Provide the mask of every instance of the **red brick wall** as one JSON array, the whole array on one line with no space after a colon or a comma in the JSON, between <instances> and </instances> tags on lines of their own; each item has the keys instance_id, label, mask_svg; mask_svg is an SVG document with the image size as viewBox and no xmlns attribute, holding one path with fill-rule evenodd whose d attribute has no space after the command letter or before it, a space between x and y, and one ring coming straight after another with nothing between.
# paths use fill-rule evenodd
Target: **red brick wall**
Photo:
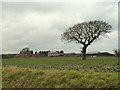
<instances>
[{"instance_id":1,"label":"red brick wall","mask_svg":"<svg viewBox=\"0 0 120 90\"><path fill-rule=\"evenodd\" d=\"M57 53L49 53L48 56L58 56L60 55L56 52Z\"/></svg>"},{"instance_id":2,"label":"red brick wall","mask_svg":"<svg viewBox=\"0 0 120 90\"><path fill-rule=\"evenodd\" d=\"M19 54L20 57L29 57L29 54L23 54L25 53L21 51Z\"/></svg>"},{"instance_id":3,"label":"red brick wall","mask_svg":"<svg viewBox=\"0 0 120 90\"><path fill-rule=\"evenodd\" d=\"M21 51L19 54L20 57L24 57L24 52Z\"/></svg>"},{"instance_id":4,"label":"red brick wall","mask_svg":"<svg viewBox=\"0 0 120 90\"><path fill-rule=\"evenodd\" d=\"M25 53L21 51L19 54L19 57L44 57L46 55L40 54L31 54L33 55L29 54L25 54Z\"/></svg>"}]
</instances>

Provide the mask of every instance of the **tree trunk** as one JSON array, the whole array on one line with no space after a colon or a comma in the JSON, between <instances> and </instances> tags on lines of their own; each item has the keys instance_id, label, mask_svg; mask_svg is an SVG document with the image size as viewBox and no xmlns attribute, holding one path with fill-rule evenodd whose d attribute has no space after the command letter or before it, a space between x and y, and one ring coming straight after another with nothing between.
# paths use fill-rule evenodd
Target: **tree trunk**
<instances>
[{"instance_id":1,"label":"tree trunk","mask_svg":"<svg viewBox=\"0 0 120 90\"><path fill-rule=\"evenodd\" d=\"M86 58L86 50L87 46L84 46L82 50L82 59L85 60Z\"/></svg>"}]
</instances>

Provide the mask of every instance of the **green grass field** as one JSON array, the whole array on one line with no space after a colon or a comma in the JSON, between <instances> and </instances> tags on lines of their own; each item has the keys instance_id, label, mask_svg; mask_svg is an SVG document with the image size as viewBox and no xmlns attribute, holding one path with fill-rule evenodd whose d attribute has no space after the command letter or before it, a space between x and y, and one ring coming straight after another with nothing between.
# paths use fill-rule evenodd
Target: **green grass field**
<instances>
[{"instance_id":1,"label":"green grass field","mask_svg":"<svg viewBox=\"0 0 120 90\"><path fill-rule=\"evenodd\" d=\"M3 59L2 61L3 71L2 69L3 74L2 75L3 79L2 84L3 82L3 87L13 87L11 88L20 87L35 87L41 88L45 87L50 88L52 87L55 88L59 87L60 88L84 88L94 88L117 87L118 83L118 72L120 71L119 69L118 58L116 57L90 57L86 59L88 60L81 60L81 58L79 57L45 57L41 58L19 58Z\"/></svg>"},{"instance_id":2,"label":"green grass field","mask_svg":"<svg viewBox=\"0 0 120 90\"><path fill-rule=\"evenodd\" d=\"M23 67L36 68L44 70L50 69L65 70L71 70L82 71L80 70L84 71L88 71L103 72L119 72L118 65L119 67L118 62L118 58L116 57L101 57L91 58L87 58L87 60L81 60L81 58L79 57L46 57L42 58L19 58L7 59L3 59L2 64L4 66L15 65L13 66Z\"/></svg>"}]
</instances>

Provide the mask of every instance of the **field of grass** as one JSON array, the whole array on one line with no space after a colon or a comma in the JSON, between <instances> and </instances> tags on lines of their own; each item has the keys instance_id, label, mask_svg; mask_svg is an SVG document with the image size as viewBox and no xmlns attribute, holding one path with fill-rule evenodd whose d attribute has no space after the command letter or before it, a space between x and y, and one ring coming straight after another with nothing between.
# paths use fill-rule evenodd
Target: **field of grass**
<instances>
[{"instance_id":1,"label":"field of grass","mask_svg":"<svg viewBox=\"0 0 120 90\"><path fill-rule=\"evenodd\" d=\"M108 87L109 88L113 88L118 87L118 74L120 66L119 67L118 58L116 57L90 57L86 59L88 60L81 60L81 58L79 57L45 57L41 58L19 58L3 59L2 62L3 69L2 70L3 74L2 75L2 83L4 88L10 88L8 87L15 88L25 88L23 87L31 88L29 87L38 88L104 88Z\"/></svg>"},{"instance_id":2,"label":"field of grass","mask_svg":"<svg viewBox=\"0 0 120 90\"><path fill-rule=\"evenodd\" d=\"M119 72L119 68L118 59L117 57L90 57L86 59L88 60L81 60L81 58L79 57L46 57L42 58L17 58L7 59L3 59L2 64L4 66L8 66L12 65L20 67L24 67L35 68L45 70L50 69L65 70L69 70L84 71L88 71L103 72Z\"/></svg>"}]
</instances>

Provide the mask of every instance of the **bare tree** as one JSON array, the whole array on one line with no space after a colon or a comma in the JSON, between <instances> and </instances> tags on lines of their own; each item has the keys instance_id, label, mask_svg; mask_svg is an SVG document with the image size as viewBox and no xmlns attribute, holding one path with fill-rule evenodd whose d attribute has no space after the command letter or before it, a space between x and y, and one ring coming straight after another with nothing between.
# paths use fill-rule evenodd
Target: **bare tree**
<instances>
[{"instance_id":1,"label":"bare tree","mask_svg":"<svg viewBox=\"0 0 120 90\"><path fill-rule=\"evenodd\" d=\"M96 21L91 21L75 24L77 25L72 26L67 29L66 30L61 36L62 41L65 41L70 42L74 41L83 45L82 52L82 59L86 59L86 50L89 45L94 41L98 39L100 36L104 36L106 33L110 33L112 28L111 24L110 26L109 23L103 21L95 20Z\"/></svg>"}]
</instances>

